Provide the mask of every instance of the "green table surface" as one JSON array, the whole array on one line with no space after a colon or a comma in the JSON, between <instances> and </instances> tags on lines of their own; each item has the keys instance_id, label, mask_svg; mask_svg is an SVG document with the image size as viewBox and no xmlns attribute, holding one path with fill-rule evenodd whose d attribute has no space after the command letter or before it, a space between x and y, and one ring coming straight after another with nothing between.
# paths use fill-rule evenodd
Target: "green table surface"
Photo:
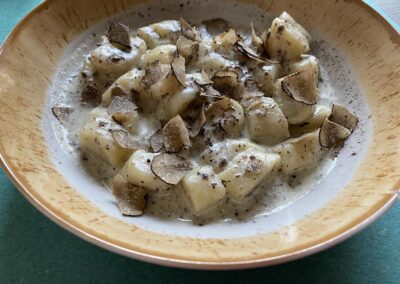
<instances>
[{"instance_id":1,"label":"green table surface","mask_svg":"<svg viewBox=\"0 0 400 284\"><path fill-rule=\"evenodd\" d=\"M360 233L348 240L324 252L300 260L277 266L241 271L197 271L169 268L145 263L114 254L99 248L80 239L56 225L39 212L21 195L0 169L0 283L169 283L234 283L282 282L287 283L395 283L400 284L400 228L399 223L400 203L398 203L376 222ZM0 0L0 42L3 42L7 35L23 16L42 1L36 0Z\"/></svg>"}]
</instances>

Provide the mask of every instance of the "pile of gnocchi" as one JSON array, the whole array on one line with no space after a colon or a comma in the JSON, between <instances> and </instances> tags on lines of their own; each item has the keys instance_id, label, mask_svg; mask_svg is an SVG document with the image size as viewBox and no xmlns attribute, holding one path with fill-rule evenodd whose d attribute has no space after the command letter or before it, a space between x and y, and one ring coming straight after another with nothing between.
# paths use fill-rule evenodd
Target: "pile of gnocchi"
<instances>
[{"instance_id":1,"label":"pile of gnocchi","mask_svg":"<svg viewBox=\"0 0 400 284\"><path fill-rule=\"evenodd\" d=\"M112 23L96 48L88 54L81 70L82 82L81 105L90 110L89 118L79 132L79 146L86 159L99 160L113 170L112 191L121 214L128 216L140 216L145 212L147 203L154 195L163 195L179 190L184 192L193 216L212 215L216 208L229 202L244 203L266 189L279 174L285 179L316 167L332 148L338 148L354 130L358 122L357 117L341 105L325 105L319 102L319 67L317 58L309 53L311 37L288 13L284 12L274 19L270 27L258 34L251 23L249 34L240 34L223 19L212 19L195 26L182 19L161 21L132 31L123 23ZM53 111L57 118L64 118L68 110L54 106Z\"/></svg>"}]
</instances>

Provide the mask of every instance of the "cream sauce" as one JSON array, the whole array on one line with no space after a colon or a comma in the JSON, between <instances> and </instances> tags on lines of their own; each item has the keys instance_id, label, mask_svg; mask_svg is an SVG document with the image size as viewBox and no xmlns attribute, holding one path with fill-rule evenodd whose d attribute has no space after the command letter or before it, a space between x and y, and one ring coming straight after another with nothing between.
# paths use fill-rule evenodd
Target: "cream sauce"
<instances>
[{"instance_id":1,"label":"cream sauce","mask_svg":"<svg viewBox=\"0 0 400 284\"><path fill-rule=\"evenodd\" d=\"M287 179L280 177L276 178L272 185L259 185L258 193L251 197L249 201L243 204L230 203L228 199L218 206L216 214L211 217L195 217L190 211L188 200L181 187L177 186L164 194L159 194L150 193L149 202L145 212L146 215L152 215L162 219L172 219L203 224L220 220L228 223L251 219L255 217L268 215L278 211L288 206L306 194L317 185L328 173L336 162L325 155L322 161L313 169ZM81 92L84 84L80 75L81 69L88 53L94 49L99 38L97 35L91 35L71 53L69 57L60 65L53 82L50 95L56 98L55 102L74 107L65 127L60 124L55 125L55 131L61 145L65 152L70 153L71 158L96 181L102 183L106 189L110 189L112 178L119 169L113 168L101 161L92 157L88 159L87 155L83 155L79 148L78 133L87 120L92 109L80 104ZM320 66L320 80L318 86L320 93L320 104L329 105L337 100L330 82L329 70L325 69L331 59L325 49L318 49L325 44L320 42L314 45L314 50L323 56ZM145 140L159 127L159 122L154 119L149 121L147 116L139 124L139 129L136 135ZM250 37L249 33L240 30L241 34ZM243 136L248 137L246 129ZM192 155L197 156L198 152Z\"/></svg>"}]
</instances>

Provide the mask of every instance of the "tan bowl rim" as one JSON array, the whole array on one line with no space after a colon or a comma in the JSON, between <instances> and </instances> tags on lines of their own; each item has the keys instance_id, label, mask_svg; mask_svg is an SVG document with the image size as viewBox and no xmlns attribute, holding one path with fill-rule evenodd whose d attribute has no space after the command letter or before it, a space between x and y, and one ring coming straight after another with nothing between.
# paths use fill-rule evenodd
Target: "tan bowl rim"
<instances>
[{"instance_id":1,"label":"tan bowl rim","mask_svg":"<svg viewBox=\"0 0 400 284\"><path fill-rule=\"evenodd\" d=\"M27 186L22 183L14 173L1 153L0 154L0 165L8 177L22 194L34 207L51 220L63 228L82 239L88 242L112 252L132 258L150 263L179 268L209 270L226 270L243 269L260 267L280 264L302 258L319 252L327 249L349 238L362 230L375 221L393 206L400 197L400 190L392 196L388 196L387 201L381 202L381 206L375 206L375 210L370 210L371 214L365 218L352 222L350 227L333 237L317 244L297 251L277 256L261 259L237 261L215 262L184 260L133 251L100 238L78 227L62 218L31 194ZM37 6L22 19L8 35L0 47L0 57L5 45L16 37L25 23L37 14L46 9L53 0L45 0ZM373 4L368 3L362 0L352 0L359 5L382 23L386 29L390 31L400 43L400 32L387 18L372 7ZM400 179L396 184L394 188L400 188Z\"/></svg>"}]
</instances>

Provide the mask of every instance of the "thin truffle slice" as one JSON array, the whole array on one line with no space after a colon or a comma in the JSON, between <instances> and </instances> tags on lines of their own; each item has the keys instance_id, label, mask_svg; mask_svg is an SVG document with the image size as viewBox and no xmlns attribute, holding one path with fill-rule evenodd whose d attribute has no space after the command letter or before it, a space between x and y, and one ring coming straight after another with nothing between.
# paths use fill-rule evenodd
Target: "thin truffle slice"
<instances>
[{"instance_id":1,"label":"thin truffle slice","mask_svg":"<svg viewBox=\"0 0 400 284\"><path fill-rule=\"evenodd\" d=\"M221 93L214 89L211 85L208 85L203 88L204 90L204 92L201 92L200 95L201 96L214 98L218 98L222 97Z\"/></svg>"},{"instance_id":2,"label":"thin truffle slice","mask_svg":"<svg viewBox=\"0 0 400 284\"><path fill-rule=\"evenodd\" d=\"M162 133L162 129L158 129L155 133L150 136L149 140L150 146L155 153L160 152L161 150L164 146L164 136Z\"/></svg>"},{"instance_id":3,"label":"thin truffle slice","mask_svg":"<svg viewBox=\"0 0 400 284\"><path fill-rule=\"evenodd\" d=\"M223 96L231 97L232 98L236 98L237 96L238 91L240 83L239 81L239 77L238 73L232 70L223 70L215 73L213 77L212 78L213 83L214 81L213 88L220 92Z\"/></svg>"},{"instance_id":4,"label":"thin truffle slice","mask_svg":"<svg viewBox=\"0 0 400 284\"><path fill-rule=\"evenodd\" d=\"M248 174L259 174L261 171L264 165L264 163L262 160L258 159L253 155L251 156L250 156L245 169L245 173Z\"/></svg>"},{"instance_id":5,"label":"thin truffle slice","mask_svg":"<svg viewBox=\"0 0 400 284\"><path fill-rule=\"evenodd\" d=\"M252 21L251 23L251 32L252 32L250 48L256 52L258 54L262 54L264 50L264 44L262 39L258 36L257 35L254 28Z\"/></svg>"},{"instance_id":6,"label":"thin truffle slice","mask_svg":"<svg viewBox=\"0 0 400 284\"><path fill-rule=\"evenodd\" d=\"M213 41L219 46L222 47L223 50L229 47L234 46L236 42L238 42L241 38L239 34L233 29L229 29L229 31L225 32L222 33L214 37Z\"/></svg>"},{"instance_id":7,"label":"thin truffle slice","mask_svg":"<svg viewBox=\"0 0 400 284\"><path fill-rule=\"evenodd\" d=\"M213 83L213 82L208 75L204 70L205 69L202 69L200 75L194 78L194 82L198 85L202 87L206 86L214 84Z\"/></svg>"},{"instance_id":8,"label":"thin truffle slice","mask_svg":"<svg viewBox=\"0 0 400 284\"><path fill-rule=\"evenodd\" d=\"M206 112L207 121L213 122L215 124L219 123L223 118L230 114L230 112L234 111L234 109L232 105L231 99L230 99L226 97L222 97L222 98L210 104L207 109Z\"/></svg>"},{"instance_id":9,"label":"thin truffle slice","mask_svg":"<svg viewBox=\"0 0 400 284\"><path fill-rule=\"evenodd\" d=\"M145 75L142 80L142 84L145 89L146 89L153 85L161 79L165 77L170 71L162 67L159 61L157 60L148 65L145 70Z\"/></svg>"},{"instance_id":10,"label":"thin truffle slice","mask_svg":"<svg viewBox=\"0 0 400 284\"><path fill-rule=\"evenodd\" d=\"M329 148L333 147L341 142L348 137L351 133L348 129L336 123L331 121L327 118L326 117L321 127L319 135L319 141L321 145L321 146Z\"/></svg>"},{"instance_id":11,"label":"thin truffle slice","mask_svg":"<svg viewBox=\"0 0 400 284\"><path fill-rule=\"evenodd\" d=\"M175 57L171 63L171 69L174 71L172 72L176 79L178 83L182 85L183 87L187 87L188 86L186 73L185 68L185 59L183 56L179 55Z\"/></svg>"},{"instance_id":12,"label":"thin truffle slice","mask_svg":"<svg viewBox=\"0 0 400 284\"><path fill-rule=\"evenodd\" d=\"M184 157L177 154L172 154L164 153L154 157L151 164L151 169L154 174L166 183L170 185L177 185L181 180L188 172L192 170L192 165L191 161Z\"/></svg>"},{"instance_id":13,"label":"thin truffle slice","mask_svg":"<svg viewBox=\"0 0 400 284\"><path fill-rule=\"evenodd\" d=\"M202 39L201 38L198 32L195 27L193 27L186 21L182 18L180 18L181 30L183 35L187 38L194 41L198 41Z\"/></svg>"},{"instance_id":14,"label":"thin truffle slice","mask_svg":"<svg viewBox=\"0 0 400 284\"><path fill-rule=\"evenodd\" d=\"M240 40L235 43L235 47L236 47L238 51L250 59L255 60L262 63L279 64L279 61L268 59L263 57L255 51L249 46L244 43L244 42Z\"/></svg>"},{"instance_id":15,"label":"thin truffle slice","mask_svg":"<svg viewBox=\"0 0 400 284\"><path fill-rule=\"evenodd\" d=\"M231 115L227 115L224 119L221 120L220 124L222 129L226 131L228 133L232 132L236 129L240 127L240 117L235 116L234 114L229 114Z\"/></svg>"},{"instance_id":16,"label":"thin truffle slice","mask_svg":"<svg viewBox=\"0 0 400 284\"><path fill-rule=\"evenodd\" d=\"M317 103L318 99L318 92L316 84L315 75L314 71L310 69L307 69L291 74L283 78L281 85L283 92L296 101L303 103L307 105L313 105Z\"/></svg>"},{"instance_id":17,"label":"thin truffle slice","mask_svg":"<svg viewBox=\"0 0 400 284\"><path fill-rule=\"evenodd\" d=\"M244 94L242 99L240 102L241 105L245 108L249 108L257 103L260 103L260 98L264 97L264 93L260 91L249 91Z\"/></svg>"},{"instance_id":18,"label":"thin truffle slice","mask_svg":"<svg viewBox=\"0 0 400 284\"><path fill-rule=\"evenodd\" d=\"M62 125L65 125L68 120L69 116L73 111L73 110L71 107L63 105L54 105L52 108L52 112L53 114Z\"/></svg>"},{"instance_id":19,"label":"thin truffle slice","mask_svg":"<svg viewBox=\"0 0 400 284\"><path fill-rule=\"evenodd\" d=\"M111 96L114 97L118 96L121 97L129 97L131 95L129 91L122 87L117 83L114 83L111 90Z\"/></svg>"},{"instance_id":20,"label":"thin truffle slice","mask_svg":"<svg viewBox=\"0 0 400 284\"><path fill-rule=\"evenodd\" d=\"M199 46L198 42L193 41L183 36L179 36L179 37L176 43L178 53L184 57L185 57L186 61L189 62L197 58Z\"/></svg>"},{"instance_id":21,"label":"thin truffle slice","mask_svg":"<svg viewBox=\"0 0 400 284\"><path fill-rule=\"evenodd\" d=\"M129 120L133 115L137 108L137 106L127 97L116 96L113 99L107 110L107 111L117 123L122 123Z\"/></svg>"},{"instance_id":22,"label":"thin truffle slice","mask_svg":"<svg viewBox=\"0 0 400 284\"><path fill-rule=\"evenodd\" d=\"M113 194L116 199L117 204L120 211L123 215L128 216L138 216L142 215L146 207L148 199L148 194L146 188L138 187L130 183L121 175L117 174L114 178L113 190Z\"/></svg>"},{"instance_id":23,"label":"thin truffle slice","mask_svg":"<svg viewBox=\"0 0 400 284\"><path fill-rule=\"evenodd\" d=\"M262 83L258 82L254 75L249 75L244 81L245 90L248 91L261 91L262 89ZM266 72L265 74L267 74Z\"/></svg>"},{"instance_id":24,"label":"thin truffle slice","mask_svg":"<svg viewBox=\"0 0 400 284\"><path fill-rule=\"evenodd\" d=\"M190 146L190 141L189 134L184 122L179 114L168 122L164 127L162 131L164 138L164 145L167 152L174 153L178 152L185 146Z\"/></svg>"},{"instance_id":25,"label":"thin truffle slice","mask_svg":"<svg viewBox=\"0 0 400 284\"><path fill-rule=\"evenodd\" d=\"M194 138L197 137L206 122L206 118L204 108L204 103L202 106L199 114L193 123L189 132L189 134L190 138Z\"/></svg>"},{"instance_id":26,"label":"thin truffle slice","mask_svg":"<svg viewBox=\"0 0 400 284\"><path fill-rule=\"evenodd\" d=\"M227 21L221 18L215 18L207 20L206 20L202 22L206 27L208 32L213 36L220 34L229 30L230 29L229 24Z\"/></svg>"},{"instance_id":27,"label":"thin truffle slice","mask_svg":"<svg viewBox=\"0 0 400 284\"><path fill-rule=\"evenodd\" d=\"M131 44L129 32L129 27L123 24L119 23L111 23L108 32L107 36L110 42L110 43L114 43L122 45L122 46L127 48L131 48Z\"/></svg>"},{"instance_id":28,"label":"thin truffle slice","mask_svg":"<svg viewBox=\"0 0 400 284\"><path fill-rule=\"evenodd\" d=\"M236 100L230 99L226 97L222 97L221 99L214 102L209 106L206 112L206 117L208 122L210 122L214 125L219 125L227 133L236 135L239 134L242 127L244 117L243 114L243 110L241 106Z\"/></svg>"},{"instance_id":29,"label":"thin truffle slice","mask_svg":"<svg viewBox=\"0 0 400 284\"><path fill-rule=\"evenodd\" d=\"M94 107L99 105L100 104L102 99L102 95L100 91L93 83L89 82L84 88L81 95L82 101L87 104Z\"/></svg>"},{"instance_id":30,"label":"thin truffle slice","mask_svg":"<svg viewBox=\"0 0 400 284\"><path fill-rule=\"evenodd\" d=\"M130 138L128 132L125 130L119 129L115 129L117 130L112 130L112 136L114 140L122 149L131 150L137 150L142 149L147 151L148 147L145 143L141 143Z\"/></svg>"},{"instance_id":31,"label":"thin truffle slice","mask_svg":"<svg viewBox=\"0 0 400 284\"><path fill-rule=\"evenodd\" d=\"M358 123L358 118L348 110L348 109L341 105L334 104L332 107L332 111L330 117L329 115L329 120L338 124L350 130L350 132L353 132Z\"/></svg>"}]
</instances>

